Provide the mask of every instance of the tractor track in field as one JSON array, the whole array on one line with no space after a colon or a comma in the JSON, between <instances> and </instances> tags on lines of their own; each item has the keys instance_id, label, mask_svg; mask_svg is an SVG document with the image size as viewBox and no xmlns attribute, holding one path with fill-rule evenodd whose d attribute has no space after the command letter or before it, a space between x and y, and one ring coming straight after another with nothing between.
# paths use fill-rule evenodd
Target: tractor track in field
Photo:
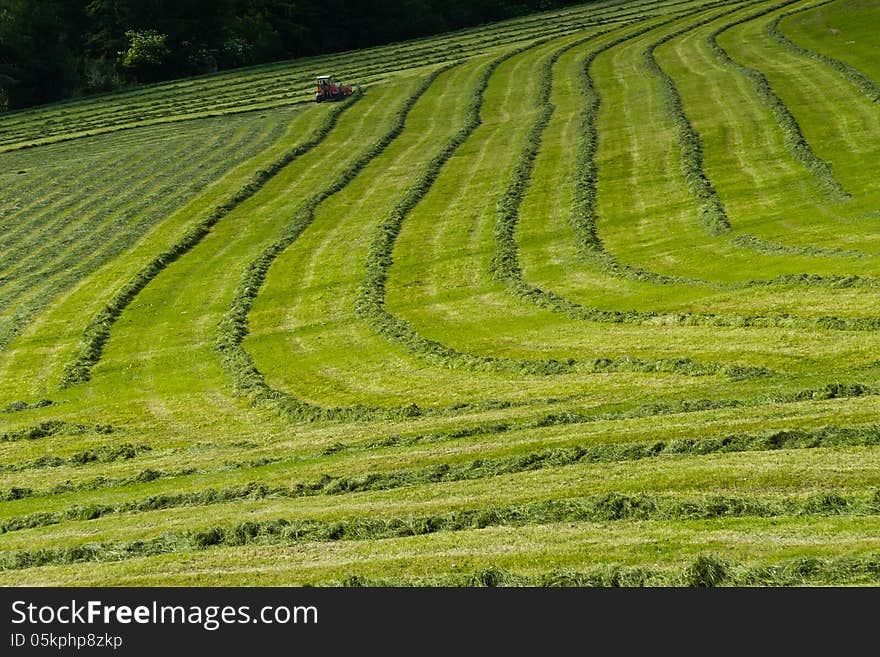
<instances>
[{"instance_id":1,"label":"tractor track in field","mask_svg":"<svg viewBox=\"0 0 880 657\"><path fill-rule=\"evenodd\" d=\"M697 28L740 10L742 6L736 6L731 9L717 14L670 33L649 45L643 54L643 60L646 68L655 78L659 84L663 98L667 116L673 125L679 142L682 172L686 185L696 204L699 221L710 235L716 237L730 232L731 226L724 207L713 185L707 176L703 166L702 139L684 112L683 101L675 82L662 68L656 60L655 52L658 47Z\"/></svg>"},{"instance_id":2,"label":"tractor track in field","mask_svg":"<svg viewBox=\"0 0 880 657\"><path fill-rule=\"evenodd\" d=\"M574 167L575 179L573 191L572 210L569 216L569 223L574 232L583 257L588 262L594 262L607 274L628 279L664 285L673 285L677 284L722 287L717 284L696 279L661 274L619 262L615 256L606 250L596 226L597 214L596 208L598 171L596 160L599 139L596 123L602 101L590 73L590 68L598 56L626 42L644 35L659 27L676 23L680 19L676 18L657 25L652 25L613 40L590 53L584 62L583 92L585 103L581 118L581 131L582 137L577 153ZM704 6L705 11L728 3L717 3Z\"/></svg>"},{"instance_id":3,"label":"tractor track in field","mask_svg":"<svg viewBox=\"0 0 880 657\"><path fill-rule=\"evenodd\" d=\"M664 24L645 29L609 43L591 54L587 59L584 91L586 102L583 119L583 141L575 166L577 181L570 223L578 238L579 245L586 261L596 263L608 274L626 279L663 285L698 285L724 290L734 290L778 284L785 285L799 281L803 284L834 287L841 283L839 278L804 273L787 275L775 279L746 281L738 283L724 283L660 274L635 266L621 263L605 249L596 229L596 189L597 173L595 161L598 139L595 123L601 101L589 72L590 66L598 55L624 42L642 35ZM758 91L759 96L768 104L772 103L774 112L792 149L798 151L797 159L821 180L823 187L843 198L846 193L826 169L800 134L800 129L794 118L768 86ZM572 316L597 321L620 321L618 313L598 312L552 297L542 301L547 307L558 308ZM844 249L822 249L806 247L784 246L786 253L816 257L874 257L875 254ZM664 73L661 79L673 114L678 115L681 107L679 94L674 89L674 81ZM787 0L748 17L723 26L715 34L719 34L731 26L749 21L799 1ZM741 9L742 5L670 35L653 46ZM696 185L704 178L699 158L692 157L688 166ZM844 326L837 318L823 318L816 320L804 319L803 327L825 328L823 324L828 323ZM737 247L750 249L761 240L749 235L740 235L732 241ZM733 317L729 319L735 324L741 321L774 324L773 316ZM874 330L874 318L857 318L853 326L854 330ZM696 133L680 122L680 135L690 143ZM713 325L723 326L727 320L716 315L704 315L706 321ZM861 281L857 284L873 287L880 284L880 280L857 277ZM683 147L683 151L699 155L700 148ZM750 78L757 85L756 76L765 77L755 69L747 69L756 75ZM697 323L703 321L700 315L687 314ZM779 319L782 325L793 320L790 316ZM769 254L768 250L760 249L762 253ZM774 248L774 254L782 253ZM736 67L743 66L734 61Z\"/></svg>"},{"instance_id":4,"label":"tractor track in field","mask_svg":"<svg viewBox=\"0 0 880 657\"><path fill-rule=\"evenodd\" d=\"M770 47L780 54L768 62L765 71L771 79L774 75L784 75L797 90L801 100L808 98L814 111L821 112L823 117L834 116L834 121L827 122L836 134L828 133L825 139L833 139L839 147L839 151L849 153L851 157L867 156L872 150L873 139L866 139L858 133L865 128L875 134L879 127L876 101L830 62L809 55L810 51L801 52L795 44L793 49L786 44L787 37L773 27L788 14L784 14L768 21L750 34L765 42L764 48Z\"/></svg>"},{"instance_id":5,"label":"tractor track in field","mask_svg":"<svg viewBox=\"0 0 880 657\"><path fill-rule=\"evenodd\" d=\"M880 253L873 253L836 247L796 246L783 243L761 239L749 234L741 234L732 240L737 247L769 255L804 255L812 257L831 258L851 258L855 259L876 258L880 257ZM880 286L880 279L861 279L871 286ZM756 280L753 285L760 284Z\"/></svg>"}]
</instances>

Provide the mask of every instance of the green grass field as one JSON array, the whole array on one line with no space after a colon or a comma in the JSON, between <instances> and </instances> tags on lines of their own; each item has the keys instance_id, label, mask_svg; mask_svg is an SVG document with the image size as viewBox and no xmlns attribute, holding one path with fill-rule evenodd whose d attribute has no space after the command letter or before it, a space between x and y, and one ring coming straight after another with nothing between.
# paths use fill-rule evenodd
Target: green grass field
<instances>
[{"instance_id":1,"label":"green grass field","mask_svg":"<svg viewBox=\"0 0 880 657\"><path fill-rule=\"evenodd\" d=\"M880 584L880 152L880 7L869 0L607 0L411 42L204 76L0 115L0 585L240 585L779 586ZM313 103L311 80L324 72L361 84L364 92L343 103Z\"/></svg>"}]
</instances>

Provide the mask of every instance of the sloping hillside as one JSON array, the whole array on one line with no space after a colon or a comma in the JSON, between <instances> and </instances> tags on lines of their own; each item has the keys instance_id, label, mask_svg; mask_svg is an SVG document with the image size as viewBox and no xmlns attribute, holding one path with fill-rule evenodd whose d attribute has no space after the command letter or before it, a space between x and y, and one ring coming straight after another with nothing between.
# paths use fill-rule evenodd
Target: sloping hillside
<instances>
[{"instance_id":1,"label":"sloping hillside","mask_svg":"<svg viewBox=\"0 0 880 657\"><path fill-rule=\"evenodd\" d=\"M880 583L880 183L880 48L873 34L880 8L867 0L641 0L601 2L393 46L252 68L0 115L0 585L807 585ZM348 101L316 104L311 93L315 76L326 72L362 86Z\"/></svg>"}]
</instances>

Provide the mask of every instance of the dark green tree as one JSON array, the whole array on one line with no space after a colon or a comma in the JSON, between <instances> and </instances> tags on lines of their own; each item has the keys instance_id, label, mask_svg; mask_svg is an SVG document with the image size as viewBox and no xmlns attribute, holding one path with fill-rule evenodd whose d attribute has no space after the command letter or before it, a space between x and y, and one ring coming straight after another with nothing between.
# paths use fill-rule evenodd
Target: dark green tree
<instances>
[{"instance_id":1,"label":"dark green tree","mask_svg":"<svg viewBox=\"0 0 880 657\"><path fill-rule=\"evenodd\" d=\"M164 67L171 53L167 45L167 36L159 33L155 30L146 30L142 31L128 30L125 35L129 43L128 48L118 52L118 61L121 66L131 72L138 81L152 81L163 78Z\"/></svg>"},{"instance_id":2,"label":"dark green tree","mask_svg":"<svg viewBox=\"0 0 880 657\"><path fill-rule=\"evenodd\" d=\"M9 106L14 108L47 102L70 95L75 92L80 82L79 65L79 53L82 47L80 39L85 17L80 3L57 0L0 0L0 89Z\"/></svg>"}]
</instances>

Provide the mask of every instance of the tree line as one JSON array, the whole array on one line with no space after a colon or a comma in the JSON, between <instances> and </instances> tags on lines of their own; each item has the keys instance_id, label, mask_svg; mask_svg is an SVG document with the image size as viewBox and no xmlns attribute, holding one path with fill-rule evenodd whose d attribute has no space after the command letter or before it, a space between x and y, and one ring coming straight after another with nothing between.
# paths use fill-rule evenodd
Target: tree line
<instances>
[{"instance_id":1,"label":"tree line","mask_svg":"<svg viewBox=\"0 0 880 657\"><path fill-rule=\"evenodd\" d=\"M586 1L575 0L0 0L0 111L14 109L146 83L267 62L363 48L449 31Z\"/></svg>"}]
</instances>

